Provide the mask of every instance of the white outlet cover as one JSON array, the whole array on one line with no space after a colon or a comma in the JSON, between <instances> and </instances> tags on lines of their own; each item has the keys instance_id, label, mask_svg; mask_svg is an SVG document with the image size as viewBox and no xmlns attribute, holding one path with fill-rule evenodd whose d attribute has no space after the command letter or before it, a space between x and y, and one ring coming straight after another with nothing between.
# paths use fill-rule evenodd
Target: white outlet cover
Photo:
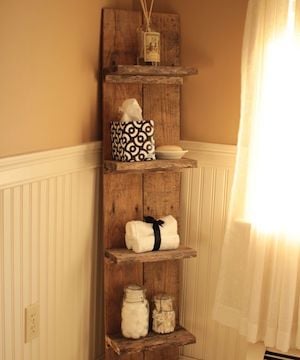
<instances>
[{"instance_id":1,"label":"white outlet cover","mask_svg":"<svg viewBox=\"0 0 300 360\"><path fill-rule=\"evenodd\" d=\"M38 337L39 336L40 326L40 312L39 305L40 304L36 303L30 305L26 307L25 312L25 343L31 342L33 339Z\"/></svg>"}]
</instances>

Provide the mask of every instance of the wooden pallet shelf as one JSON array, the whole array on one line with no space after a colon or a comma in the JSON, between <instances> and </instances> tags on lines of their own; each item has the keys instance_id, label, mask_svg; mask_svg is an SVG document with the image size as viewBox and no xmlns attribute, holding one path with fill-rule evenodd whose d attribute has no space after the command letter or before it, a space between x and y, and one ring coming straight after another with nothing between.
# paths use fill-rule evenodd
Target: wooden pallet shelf
<instances>
[{"instance_id":1,"label":"wooden pallet shelf","mask_svg":"<svg viewBox=\"0 0 300 360\"><path fill-rule=\"evenodd\" d=\"M196 341L195 337L185 329L179 325L173 333L160 335L153 332L150 332L147 337L141 339L135 340L126 339L120 335L116 335L106 336L106 345L111 348L119 355L134 353L145 351L153 350L164 347L173 346L181 346L195 343Z\"/></svg>"},{"instance_id":2,"label":"wooden pallet shelf","mask_svg":"<svg viewBox=\"0 0 300 360\"><path fill-rule=\"evenodd\" d=\"M105 77L105 81L109 83L132 83L155 84L170 84L179 85L183 84L183 77L185 76L194 75L198 74L198 69L190 67L172 66L151 66L129 65L119 65L110 70L108 69L104 71Z\"/></svg>"},{"instance_id":3,"label":"wooden pallet shelf","mask_svg":"<svg viewBox=\"0 0 300 360\"><path fill-rule=\"evenodd\" d=\"M110 260L115 263L119 264L124 263L131 263L135 262L144 263L164 261L175 260L179 260L187 258L196 257L198 253L194 249L182 246L175 250L170 250L150 252L143 253L137 254L130 250L126 249L107 249L105 252L105 256Z\"/></svg>"},{"instance_id":4,"label":"wooden pallet shelf","mask_svg":"<svg viewBox=\"0 0 300 360\"><path fill-rule=\"evenodd\" d=\"M127 222L133 219L141 219L146 214L158 219L171 214L178 222L180 218L180 197L181 170L197 167L197 161L186 158L175 160L159 160L139 162L121 162L108 160L112 157L110 124L119 117L118 110L125 99L134 98L142 105L144 118L155 120L155 145L180 144L180 121L181 87L184 77L197 74L197 69L180 66L180 20L177 14L153 13L151 19L153 26L161 35L161 47L160 62L162 66L135 66L138 48L136 30L143 22L142 12L113 9L104 9L102 21L102 110L103 136L103 162L104 166L103 181L103 245L105 253L104 270L104 315L103 324L105 335L100 340L106 339L105 360L115 360L120 353L122 359L139 360L179 360L179 346L195 343L195 337L183 328L178 326L172 334L160 335L152 333L140 340L128 340L117 334L121 332L123 291L128 284L140 284L146 289L148 298L152 299L156 294L165 293L173 297L176 323L179 324L180 286L180 259L196 257L196 250L181 247L175 251L162 251L139 254L120 248L124 247L124 230Z\"/></svg>"},{"instance_id":5,"label":"wooden pallet shelf","mask_svg":"<svg viewBox=\"0 0 300 360\"><path fill-rule=\"evenodd\" d=\"M138 162L122 162L110 160L104 160L104 173L117 172L146 172L151 171L155 172L164 171L173 171L180 170L186 168L197 168L197 161L192 159L183 158L176 160L158 160Z\"/></svg>"}]
</instances>

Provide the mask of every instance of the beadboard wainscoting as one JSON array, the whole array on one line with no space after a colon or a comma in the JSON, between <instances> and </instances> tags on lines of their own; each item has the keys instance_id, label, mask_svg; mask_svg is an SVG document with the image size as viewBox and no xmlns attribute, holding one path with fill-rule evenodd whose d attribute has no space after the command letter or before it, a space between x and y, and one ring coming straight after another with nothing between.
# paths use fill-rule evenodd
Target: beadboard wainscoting
<instances>
[{"instance_id":1,"label":"beadboard wainscoting","mask_svg":"<svg viewBox=\"0 0 300 360\"><path fill-rule=\"evenodd\" d=\"M183 148L189 150L188 157L198 160L198 168L184 171L182 182L182 196L181 200L182 212L181 230L182 242L191 247L197 249L198 254L197 258L184 261L182 281L182 293L181 300L182 304L181 323L197 337L197 344L184 347L182 359L189 360L193 359L202 360L242 360L246 358L247 346L246 341L234 331L220 325L212 320L212 310L219 266L229 198L232 181L235 158L235 146L189 142L185 142L181 144Z\"/></svg>"},{"instance_id":2,"label":"beadboard wainscoting","mask_svg":"<svg viewBox=\"0 0 300 360\"><path fill-rule=\"evenodd\" d=\"M100 175L101 143L90 143L78 146L0 159L0 360L91 360L95 358L94 339L95 339L96 263L98 235L98 204L100 184ZM38 302L40 309L40 336L29 343L25 343L25 330L24 313L27 306Z\"/></svg>"}]
</instances>

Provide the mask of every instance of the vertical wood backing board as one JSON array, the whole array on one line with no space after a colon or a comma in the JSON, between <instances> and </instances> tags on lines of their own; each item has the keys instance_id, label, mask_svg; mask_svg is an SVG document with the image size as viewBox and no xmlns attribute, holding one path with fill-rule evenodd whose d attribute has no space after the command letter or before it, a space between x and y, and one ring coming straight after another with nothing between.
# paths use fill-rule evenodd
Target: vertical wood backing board
<instances>
[{"instance_id":1,"label":"vertical wood backing board","mask_svg":"<svg viewBox=\"0 0 300 360\"><path fill-rule=\"evenodd\" d=\"M180 85L143 85L143 110L144 118L154 120L155 140L155 146L166 145L179 145L180 137Z\"/></svg>"},{"instance_id":2,"label":"vertical wood backing board","mask_svg":"<svg viewBox=\"0 0 300 360\"><path fill-rule=\"evenodd\" d=\"M131 354L125 355L118 355L111 349L106 349L106 355L104 360L144 360L144 352Z\"/></svg>"},{"instance_id":3,"label":"vertical wood backing board","mask_svg":"<svg viewBox=\"0 0 300 360\"><path fill-rule=\"evenodd\" d=\"M102 20L103 27L102 32L103 36L102 47L102 68L108 68L114 64L123 65L131 65L136 64L137 50L137 30L142 22L142 16L141 12L113 9L103 9L103 22Z\"/></svg>"},{"instance_id":4,"label":"vertical wood backing board","mask_svg":"<svg viewBox=\"0 0 300 360\"><path fill-rule=\"evenodd\" d=\"M118 110L121 105L122 105L123 101L129 98L136 98L140 105L143 103L142 98L142 84L121 84L103 83L103 147L103 151L104 159L112 159L111 143L110 130L110 121L117 121L121 118Z\"/></svg>"},{"instance_id":5,"label":"vertical wood backing board","mask_svg":"<svg viewBox=\"0 0 300 360\"><path fill-rule=\"evenodd\" d=\"M158 218L171 214L179 221L179 216L180 179L181 173L150 173L144 175L144 213ZM174 306L176 314L176 323L178 323L179 311L178 303L179 301L179 284L180 274L179 276L180 265L179 261L167 261L156 263L144 263L144 285L147 290L148 298L151 300L155 294L162 293L166 293L174 297ZM158 350L153 352L145 352L145 360L165 360L170 359L175 360L179 358L179 349L176 347L168 347L170 348Z\"/></svg>"},{"instance_id":6,"label":"vertical wood backing board","mask_svg":"<svg viewBox=\"0 0 300 360\"><path fill-rule=\"evenodd\" d=\"M121 247L125 247L125 226L126 222L134 219L141 219L143 214L142 175L138 174L104 174L103 185L104 183L103 206L104 227L103 234L104 248ZM131 283L143 285L143 264L124 264L120 265L112 264L106 261L104 271L105 292L104 296L105 332L107 334L119 333L121 328L121 313L123 293L123 288ZM139 355L123 356L124 360L141 360L144 358ZM115 359L115 354L107 348L105 360L110 360Z\"/></svg>"},{"instance_id":7,"label":"vertical wood backing board","mask_svg":"<svg viewBox=\"0 0 300 360\"><path fill-rule=\"evenodd\" d=\"M143 211L142 174L104 174L104 192L103 196L104 204L103 208L104 228L104 244L106 249L115 248L125 248L125 226L128 221L133 220L143 220Z\"/></svg>"},{"instance_id":8,"label":"vertical wood backing board","mask_svg":"<svg viewBox=\"0 0 300 360\"><path fill-rule=\"evenodd\" d=\"M144 214L152 216L156 218L160 218L167 215L173 215L179 223L180 201L180 182L181 176L180 172L167 172L165 173L148 173L144 174L143 182L144 184Z\"/></svg>"},{"instance_id":9,"label":"vertical wood backing board","mask_svg":"<svg viewBox=\"0 0 300 360\"><path fill-rule=\"evenodd\" d=\"M155 31L160 32L161 40L161 58L160 65L179 66L180 64L180 18L178 14L174 14L153 13L151 21L151 25Z\"/></svg>"},{"instance_id":10,"label":"vertical wood backing board","mask_svg":"<svg viewBox=\"0 0 300 360\"><path fill-rule=\"evenodd\" d=\"M180 348L172 346L174 347L167 347L162 349L149 352L145 352L144 360L178 360L179 358L179 349Z\"/></svg>"}]
</instances>

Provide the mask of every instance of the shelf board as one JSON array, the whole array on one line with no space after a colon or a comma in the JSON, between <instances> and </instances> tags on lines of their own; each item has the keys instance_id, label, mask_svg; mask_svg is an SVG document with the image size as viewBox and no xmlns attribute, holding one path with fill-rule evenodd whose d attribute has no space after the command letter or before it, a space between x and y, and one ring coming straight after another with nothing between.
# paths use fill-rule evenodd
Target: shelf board
<instances>
[{"instance_id":1,"label":"shelf board","mask_svg":"<svg viewBox=\"0 0 300 360\"><path fill-rule=\"evenodd\" d=\"M175 331L169 334L165 334L161 335L153 332L150 332L147 337L141 339L135 340L127 339L119 335L106 336L106 344L110 347L119 355L134 353L145 351L154 350L158 348L170 346L181 346L195 343L196 341L195 337L185 329L182 327L178 326Z\"/></svg>"},{"instance_id":2,"label":"shelf board","mask_svg":"<svg viewBox=\"0 0 300 360\"><path fill-rule=\"evenodd\" d=\"M152 66L130 65L117 65L111 70L105 72L110 74L125 75L136 75L159 76L179 76L179 77L198 74L198 70L192 67L174 66Z\"/></svg>"},{"instance_id":3,"label":"shelf board","mask_svg":"<svg viewBox=\"0 0 300 360\"><path fill-rule=\"evenodd\" d=\"M157 160L134 162L123 162L111 160L104 160L104 173L117 172L131 172L166 171L173 171L182 169L187 168L197 168L197 161L192 159L183 158L176 160Z\"/></svg>"},{"instance_id":4,"label":"shelf board","mask_svg":"<svg viewBox=\"0 0 300 360\"><path fill-rule=\"evenodd\" d=\"M107 249L105 252L105 256L116 264L125 263L139 262L144 263L155 262L173 260L178 260L186 258L196 257L198 253L194 249L182 246L181 245L178 249L174 250L154 251L143 253L138 253L140 254L135 253L131 250L125 249Z\"/></svg>"},{"instance_id":5,"label":"shelf board","mask_svg":"<svg viewBox=\"0 0 300 360\"><path fill-rule=\"evenodd\" d=\"M118 65L110 69L104 70L105 78L105 82L116 83L133 83L156 84L173 84L182 85L184 76L194 75L198 74L198 69L190 67L174 66L152 66L130 65Z\"/></svg>"}]
</instances>

